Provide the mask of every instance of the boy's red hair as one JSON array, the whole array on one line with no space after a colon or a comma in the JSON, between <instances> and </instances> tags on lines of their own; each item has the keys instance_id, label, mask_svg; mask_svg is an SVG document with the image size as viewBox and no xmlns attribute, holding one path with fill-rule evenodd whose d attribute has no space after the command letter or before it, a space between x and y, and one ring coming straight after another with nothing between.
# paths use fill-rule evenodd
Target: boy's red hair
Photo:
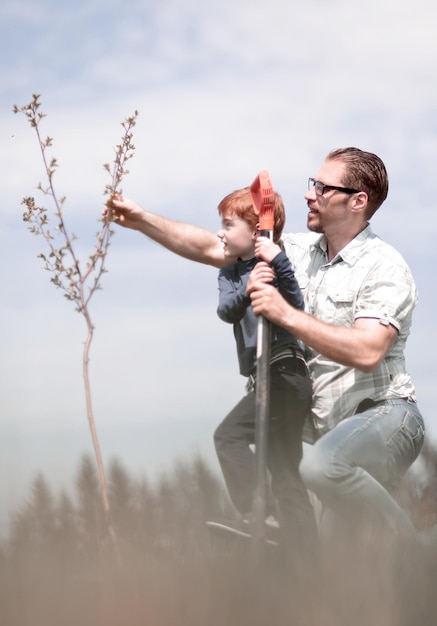
<instances>
[{"instance_id":1,"label":"boy's red hair","mask_svg":"<svg viewBox=\"0 0 437 626\"><path fill-rule=\"evenodd\" d=\"M218 206L218 212L221 217L234 215L244 220L255 230L259 221L259 217L255 212L253 205L249 186L242 189L234 191L222 199ZM274 222L273 241L277 242L281 237L285 222L285 211L283 201L281 195L275 192Z\"/></svg>"}]
</instances>

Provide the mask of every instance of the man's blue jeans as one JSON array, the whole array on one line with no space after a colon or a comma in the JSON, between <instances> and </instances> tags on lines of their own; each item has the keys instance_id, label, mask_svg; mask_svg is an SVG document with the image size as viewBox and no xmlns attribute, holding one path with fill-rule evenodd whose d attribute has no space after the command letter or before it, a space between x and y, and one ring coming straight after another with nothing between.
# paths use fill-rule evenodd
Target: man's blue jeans
<instances>
[{"instance_id":1,"label":"man's blue jeans","mask_svg":"<svg viewBox=\"0 0 437 626\"><path fill-rule=\"evenodd\" d=\"M299 468L305 485L322 501L322 506L339 513L342 517L349 514L359 515L367 511L377 515L400 533L414 535L415 531L410 519L390 494L407 470L418 456L423 446L425 429L423 419L416 403L406 399L390 399L382 402L365 411L344 420L323 436L312 446L305 446L303 459Z\"/></svg>"}]
</instances>

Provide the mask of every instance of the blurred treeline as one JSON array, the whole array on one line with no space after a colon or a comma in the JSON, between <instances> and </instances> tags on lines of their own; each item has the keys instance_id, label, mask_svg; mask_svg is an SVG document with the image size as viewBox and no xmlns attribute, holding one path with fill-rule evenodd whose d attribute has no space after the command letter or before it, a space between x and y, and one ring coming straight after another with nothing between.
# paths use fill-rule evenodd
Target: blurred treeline
<instances>
[{"instance_id":1,"label":"blurred treeline","mask_svg":"<svg viewBox=\"0 0 437 626\"><path fill-rule=\"evenodd\" d=\"M425 549L417 550L416 546L394 544L390 537L365 534L362 541L343 550L327 549L323 566L298 590L276 555L264 566L262 584L253 574L259 564L246 544L220 543L209 535L204 522L209 519L232 518L234 513L220 476L216 476L200 456L175 462L170 471L153 482L132 477L118 459L111 460L107 469L112 518L121 560L116 560L103 515L97 473L92 457L86 454L80 459L73 491L54 495L46 478L41 474L35 477L26 500L11 519L9 533L0 546L0 626L250 626L274 626L278 625L313 626L429 626L437 624L437 599L434 590L437 571L437 556L432 528L437 524L437 449L428 443L415 467L407 474L396 496L425 535Z\"/></svg>"}]
</instances>

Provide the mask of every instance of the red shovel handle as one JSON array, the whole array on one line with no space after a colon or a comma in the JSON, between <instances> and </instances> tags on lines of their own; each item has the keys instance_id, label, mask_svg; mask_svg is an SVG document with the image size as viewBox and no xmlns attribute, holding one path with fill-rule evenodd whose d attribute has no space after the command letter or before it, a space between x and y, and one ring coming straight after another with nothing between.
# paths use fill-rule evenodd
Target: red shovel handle
<instances>
[{"instance_id":1,"label":"red shovel handle","mask_svg":"<svg viewBox=\"0 0 437 626\"><path fill-rule=\"evenodd\" d=\"M255 179L250 187L252 201L255 211L259 216L259 231L273 231L274 225L275 193L270 178L269 174L266 170L262 170Z\"/></svg>"}]
</instances>

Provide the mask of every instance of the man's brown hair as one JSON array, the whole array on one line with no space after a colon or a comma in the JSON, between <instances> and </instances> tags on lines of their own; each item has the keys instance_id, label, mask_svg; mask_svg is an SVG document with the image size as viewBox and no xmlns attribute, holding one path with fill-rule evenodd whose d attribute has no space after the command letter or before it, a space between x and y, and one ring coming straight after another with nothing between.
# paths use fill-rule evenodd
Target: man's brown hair
<instances>
[{"instance_id":1,"label":"man's brown hair","mask_svg":"<svg viewBox=\"0 0 437 626\"><path fill-rule=\"evenodd\" d=\"M387 197L388 189L389 185L387 172L383 161L376 155L372 153L364 151L354 147L347 147L334 150L329 153L325 160L338 160L344 162L346 167L342 182L343 186L365 192L368 197L368 204L366 216L369 220Z\"/></svg>"}]
</instances>

